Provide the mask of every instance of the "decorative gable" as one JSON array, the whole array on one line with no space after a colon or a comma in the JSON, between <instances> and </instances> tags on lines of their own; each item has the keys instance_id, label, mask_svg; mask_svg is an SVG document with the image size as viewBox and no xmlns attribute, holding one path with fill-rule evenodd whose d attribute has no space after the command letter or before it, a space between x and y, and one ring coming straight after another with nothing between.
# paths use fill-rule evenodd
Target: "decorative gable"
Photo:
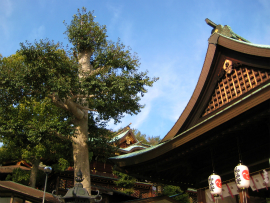
<instances>
[{"instance_id":1,"label":"decorative gable","mask_svg":"<svg viewBox=\"0 0 270 203\"><path fill-rule=\"evenodd\" d=\"M270 79L270 71L268 70L249 67L245 65L239 64L232 64L231 60L226 60L223 68L225 73L217 85L211 98L209 103L202 116L205 116L219 108L249 91L254 88Z\"/></svg>"}]
</instances>

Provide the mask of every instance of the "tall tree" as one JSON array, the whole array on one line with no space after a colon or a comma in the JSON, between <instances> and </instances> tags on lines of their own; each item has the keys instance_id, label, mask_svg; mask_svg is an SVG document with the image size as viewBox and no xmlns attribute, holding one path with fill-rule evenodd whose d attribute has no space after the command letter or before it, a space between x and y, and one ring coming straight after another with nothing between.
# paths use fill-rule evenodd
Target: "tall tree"
<instances>
[{"instance_id":1,"label":"tall tree","mask_svg":"<svg viewBox=\"0 0 270 203\"><path fill-rule=\"evenodd\" d=\"M91 160L102 162L105 164L108 158L114 156L115 156L115 154L119 148L119 146L117 145L113 145L110 141L114 136L115 133L111 131L104 128L96 128L95 126L91 125L89 125L89 128L91 132L89 135L89 140L88 144L89 150L89 154L92 158Z\"/></svg>"},{"instance_id":2,"label":"tall tree","mask_svg":"<svg viewBox=\"0 0 270 203\"><path fill-rule=\"evenodd\" d=\"M0 107L0 132L1 136L0 141L3 142L0 153L1 156L0 161L1 163L6 160L13 161L18 161L22 159L32 163L32 166L30 175L29 184L31 187L35 187L40 162L42 157L43 160L57 161L64 158L69 159L70 152L68 153L71 148L71 143L65 137L59 136L59 133L65 134L69 133L70 126L67 122L63 122L63 118L67 118L67 115L62 111L53 105L51 103L49 97L38 101L31 97L30 98L21 100L19 104L11 105L6 108Z\"/></svg>"},{"instance_id":3,"label":"tall tree","mask_svg":"<svg viewBox=\"0 0 270 203\"><path fill-rule=\"evenodd\" d=\"M144 144L152 145L156 145L157 144L161 141L160 136L147 136L146 134L142 134L138 129L132 129L132 131L134 134L137 140Z\"/></svg>"},{"instance_id":4,"label":"tall tree","mask_svg":"<svg viewBox=\"0 0 270 203\"><path fill-rule=\"evenodd\" d=\"M120 122L120 119L126 114L138 114L143 106L139 103L140 99L147 91L146 87L151 86L158 78L151 79L147 76L147 72L137 72L140 64L138 57L134 54L119 41L115 43L107 40L106 27L100 25L94 21L93 12L86 12L85 7L74 16L70 24L66 24L67 29L66 33L73 46L72 50L74 54L70 54L61 47L59 43L55 43L47 40L38 42L21 44L21 48L17 53L20 58L20 62L5 59L1 59L0 69L1 73L0 88L1 106L7 108L11 106L15 106L24 99L35 98L36 100L43 99L48 97L55 106L69 113L75 132L71 139L73 146L74 172L76 174L80 168L84 179L82 183L89 193L91 192L90 172L89 167L88 132L91 134L91 128L88 129L89 123L95 123L95 127L99 128L100 123L113 119L115 123ZM63 118L63 122L67 118Z\"/></svg>"},{"instance_id":5,"label":"tall tree","mask_svg":"<svg viewBox=\"0 0 270 203\"><path fill-rule=\"evenodd\" d=\"M183 203L190 203L189 195L183 191L181 189L179 186L168 185L164 185L162 193L162 195L171 196L175 199Z\"/></svg>"},{"instance_id":6,"label":"tall tree","mask_svg":"<svg viewBox=\"0 0 270 203\"><path fill-rule=\"evenodd\" d=\"M134 187L135 183L137 182L136 178L135 178L124 173L119 172L114 170L113 173L115 175L119 178L115 181L114 182L119 188L118 190L129 195L133 194L135 192Z\"/></svg>"}]
</instances>

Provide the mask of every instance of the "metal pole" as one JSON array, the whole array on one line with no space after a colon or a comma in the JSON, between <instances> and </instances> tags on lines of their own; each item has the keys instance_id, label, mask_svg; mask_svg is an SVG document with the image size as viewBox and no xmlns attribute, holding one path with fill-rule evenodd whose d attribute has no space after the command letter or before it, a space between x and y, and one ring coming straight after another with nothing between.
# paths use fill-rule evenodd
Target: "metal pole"
<instances>
[{"instance_id":1,"label":"metal pole","mask_svg":"<svg viewBox=\"0 0 270 203\"><path fill-rule=\"evenodd\" d=\"M46 173L45 183L44 190L43 199L42 203L46 202L45 201L45 196L47 183L48 174Z\"/></svg>"}]
</instances>

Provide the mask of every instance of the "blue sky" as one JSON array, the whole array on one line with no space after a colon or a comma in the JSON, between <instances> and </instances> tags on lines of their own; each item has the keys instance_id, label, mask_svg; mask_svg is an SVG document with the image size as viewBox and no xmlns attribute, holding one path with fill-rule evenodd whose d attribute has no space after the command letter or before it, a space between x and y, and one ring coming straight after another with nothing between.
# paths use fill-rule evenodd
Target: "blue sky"
<instances>
[{"instance_id":1,"label":"blue sky","mask_svg":"<svg viewBox=\"0 0 270 203\"><path fill-rule=\"evenodd\" d=\"M108 128L115 130L132 123L131 127L136 128L149 136L159 136L163 138L172 127L189 101L198 79L204 60L207 49L209 36L212 28L205 23L205 18L209 18L217 24L229 25L235 33L256 44L265 44L270 45L270 0L226 0L222 1L210 0L102 0L0 0L0 53L6 57L16 52L20 48L19 43L27 40L32 42L36 39L49 39L69 44L63 31L65 31L64 20L69 23L72 17L76 13L78 8L86 7L88 11L95 10L96 21L107 26L109 39L116 41L119 37L122 42L136 52L141 60L140 71L149 70L149 76L160 78L142 99L141 103L146 105L142 112L134 116L127 116L116 126L111 122Z\"/></svg>"}]
</instances>

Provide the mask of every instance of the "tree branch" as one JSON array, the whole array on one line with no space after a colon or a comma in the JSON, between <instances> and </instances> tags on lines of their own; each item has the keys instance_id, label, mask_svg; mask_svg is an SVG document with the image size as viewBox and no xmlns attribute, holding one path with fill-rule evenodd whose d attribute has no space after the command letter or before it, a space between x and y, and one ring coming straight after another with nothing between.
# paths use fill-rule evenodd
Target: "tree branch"
<instances>
[{"instance_id":1,"label":"tree branch","mask_svg":"<svg viewBox=\"0 0 270 203\"><path fill-rule=\"evenodd\" d=\"M77 106L78 104L74 102L69 99L67 100L65 101L67 102L65 102L68 107L69 111L78 119L82 119L84 116L84 112Z\"/></svg>"},{"instance_id":2,"label":"tree branch","mask_svg":"<svg viewBox=\"0 0 270 203\"><path fill-rule=\"evenodd\" d=\"M50 134L56 135L58 137L63 140L70 140L71 142L71 139L69 138L70 137L64 136L60 133L55 131L51 131Z\"/></svg>"},{"instance_id":3,"label":"tree branch","mask_svg":"<svg viewBox=\"0 0 270 203\"><path fill-rule=\"evenodd\" d=\"M80 109L92 111L98 111L94 109L90 109L87 107L85 107L77 103L75 103L78 108Z\"/></svg>"},{"instance_id":4,"label":"tree branch","mask_svg":"<svg viewBox=\"0 0 270 203\"><path fill-rule=\"evenodd\" d=\"M73 96L69 99L73 101L74 99L81 98L91 98L95 96L93 95L88 95L90 96L84 95L77 95Z\"/></svg>"},{"instance_id":5,"label":"tree branch","mask_svg":"<svg viewBox=\"0 0 270 203\"><path fill-rule=\"evenodd\" d=\"M103 71L105 71L109 69L109 67L103 66L104 67L100 67L95 70L91 71L90 76L96 75L102 72Z\"/></svg>"},{"instance_id":6,"label":"tree branch","mask_svg":"<svg viewBox=\"0 0 270 203\"><path fill-rule=\"evenodd\" d=\"M56 96L54 92L52 95L48 95L48 97L52 99L52 101L56 106L61 108L67 111L69 110L67 105L62 101L61 100L57 94Z\"/></svg>"}]
</instances>

